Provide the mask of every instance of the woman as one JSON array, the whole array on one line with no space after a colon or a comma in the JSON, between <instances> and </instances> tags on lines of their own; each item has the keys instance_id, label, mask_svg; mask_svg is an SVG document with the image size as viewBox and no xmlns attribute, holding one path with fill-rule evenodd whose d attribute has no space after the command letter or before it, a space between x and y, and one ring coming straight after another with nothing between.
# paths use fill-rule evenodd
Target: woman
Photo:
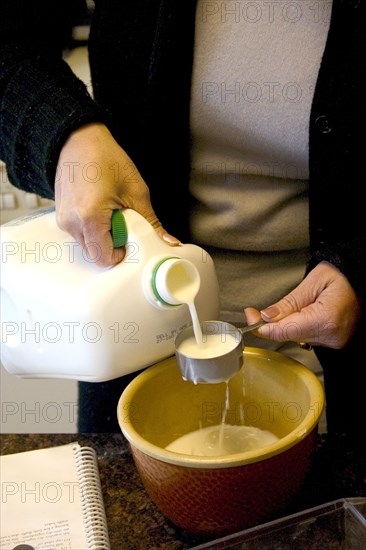
<instances>
[{"instance_id":1,"label":"woman","mask_svg":"<svg viewBox=\"0 0 366 550\"><path fill-rule=\"evenodd\" d=\"M94 101L61 59L65 9L42 2L8 2L2 14L0 91L1 105L0 157L5 161L12 184L56 200L57 221L88 250L88 243L100 245L100 265L111 265L123 259L124 250L112 250L109 231L112 209L126 206L141 212L172 247L182 241L197 242L211 253L217 267L222 298L222 317L239 325L244 307L248 323L263 318L269 323L258 331L261 345L276 349L288 339L312 345L324 371L327 400L328 432L358 433L362 411L363 374L361 339L365 331L366 240L360 187L362 150L359 129L366 116L360 86L365 69L361 54L365 38L365 8L359 1L334 0L332 4L320 2L316 12L310 4L265 3L185 1L177 4L170 0L125 2L96 0L89 42ZM101 385L80 384L81 431L99 431L88 411L94 410L96 395L103 414L100 430L107 431L106 416L111 420L110 429L117 429L115 417L116 401L127 379ZM86 178L83 166L97 162L103 177L96 183ZM48 35L44 21L55 22Z\"/></svg>"}]
</instances>

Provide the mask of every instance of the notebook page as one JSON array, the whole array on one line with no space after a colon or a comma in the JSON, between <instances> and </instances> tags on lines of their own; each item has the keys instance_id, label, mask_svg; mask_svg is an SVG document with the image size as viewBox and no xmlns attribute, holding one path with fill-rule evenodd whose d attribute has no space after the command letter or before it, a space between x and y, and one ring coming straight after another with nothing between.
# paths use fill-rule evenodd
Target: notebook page
<instances>
[{"instance_id":1,"label":"notebook page","mask_svg":"<svg viewBox=\"0 0 366 550\"><path fill-rule=\"evenodd\" d=\"M2 456L0 458L1 503L0 522L0 550L10 550L20 543L32 545L37 550L83 550L88 548L80 491L80 486L75 463L75 449L80 447L78 442L55 447Z\"/></svg>"}]
</instances>

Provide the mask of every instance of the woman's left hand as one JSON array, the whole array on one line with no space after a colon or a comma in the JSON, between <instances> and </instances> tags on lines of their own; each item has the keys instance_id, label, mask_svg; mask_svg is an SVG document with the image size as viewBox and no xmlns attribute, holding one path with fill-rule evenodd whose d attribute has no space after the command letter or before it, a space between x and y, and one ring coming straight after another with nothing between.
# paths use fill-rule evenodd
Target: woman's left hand
<instances>
[{"instance_id":1,"label":"woman's left hand","mask_svg":"<svg viewBox=\"0 0 366 550\"><path fill-rule=\"evenodd\" d=\"M294 290L280 300L260 312L251 306L245 309L246 319L249 325L263 319L268 323L254 333L260 337L280 342L290 341L301 342L314 346L321 346L336 349L342 349L351 338L356 328L357 323L360 317L360 304L357 296L347 279L336 267L327 262L321 262L314 268Z\"/></svg>"}]
</instances>

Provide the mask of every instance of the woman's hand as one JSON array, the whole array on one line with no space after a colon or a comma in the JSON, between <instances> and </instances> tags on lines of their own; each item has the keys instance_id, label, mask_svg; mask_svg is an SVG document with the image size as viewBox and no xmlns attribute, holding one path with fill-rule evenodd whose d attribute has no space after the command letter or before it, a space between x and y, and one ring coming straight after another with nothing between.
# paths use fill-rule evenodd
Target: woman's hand
<instances>
[{"instance_id":1,"label":"woman's hand","mask_svg":"<svg viewBox=\"0 0 366 550\"><path fill-rule=\"evenodd\" d=\"M258 336L280 342L288 341L303 342L313 345L337 349L343 348L353 335L360 316L360 306L357 296L345 276L335 267L327 262L320 262L294 290L276 303L268 307L260 312L253 308L246 308L245 313L248 324L254 323L262 318L269 323L256 331Z\"/></svg>"},{"instance_id":2,"label":"woman's hand","mask_svg":"<svg viewBox=\"0 0 366 550\"><path fill-rule=\"evenodd\" d=\"M87 255L100 266L108 266L118 263L124 258L125 248L114 249L110 232L113 209L130 208L138 212L148 220L162 239L172 246L178 245L179 241L164 230L151 205L149 190L133 162L114 139L108 129L103 124L95 123L81 127L71 134L61 150L55 178L55 193L56 215L58 226L66 231L78 241Z\"/></svg>"}]
</instances>

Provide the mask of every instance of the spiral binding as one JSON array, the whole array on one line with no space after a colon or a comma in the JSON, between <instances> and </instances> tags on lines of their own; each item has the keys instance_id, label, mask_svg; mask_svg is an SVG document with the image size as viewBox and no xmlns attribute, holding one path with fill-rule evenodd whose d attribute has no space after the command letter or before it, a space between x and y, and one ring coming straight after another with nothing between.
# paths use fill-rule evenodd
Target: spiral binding
<instances>
[{"instance_id":1,"label":"spiral binding","mask_svg":"<svg viewBox=\"0 0 366 550\"><path fill-rule=\"evenodd\" d=\"M80 496L82 505L88 545L88 549L95 550L110 550L110 543L100 480L96 453L94 449L86 446L82 447L74 445L73 449L75 454L76 468L80 484Z\"/></svg>"}]
</instances>

